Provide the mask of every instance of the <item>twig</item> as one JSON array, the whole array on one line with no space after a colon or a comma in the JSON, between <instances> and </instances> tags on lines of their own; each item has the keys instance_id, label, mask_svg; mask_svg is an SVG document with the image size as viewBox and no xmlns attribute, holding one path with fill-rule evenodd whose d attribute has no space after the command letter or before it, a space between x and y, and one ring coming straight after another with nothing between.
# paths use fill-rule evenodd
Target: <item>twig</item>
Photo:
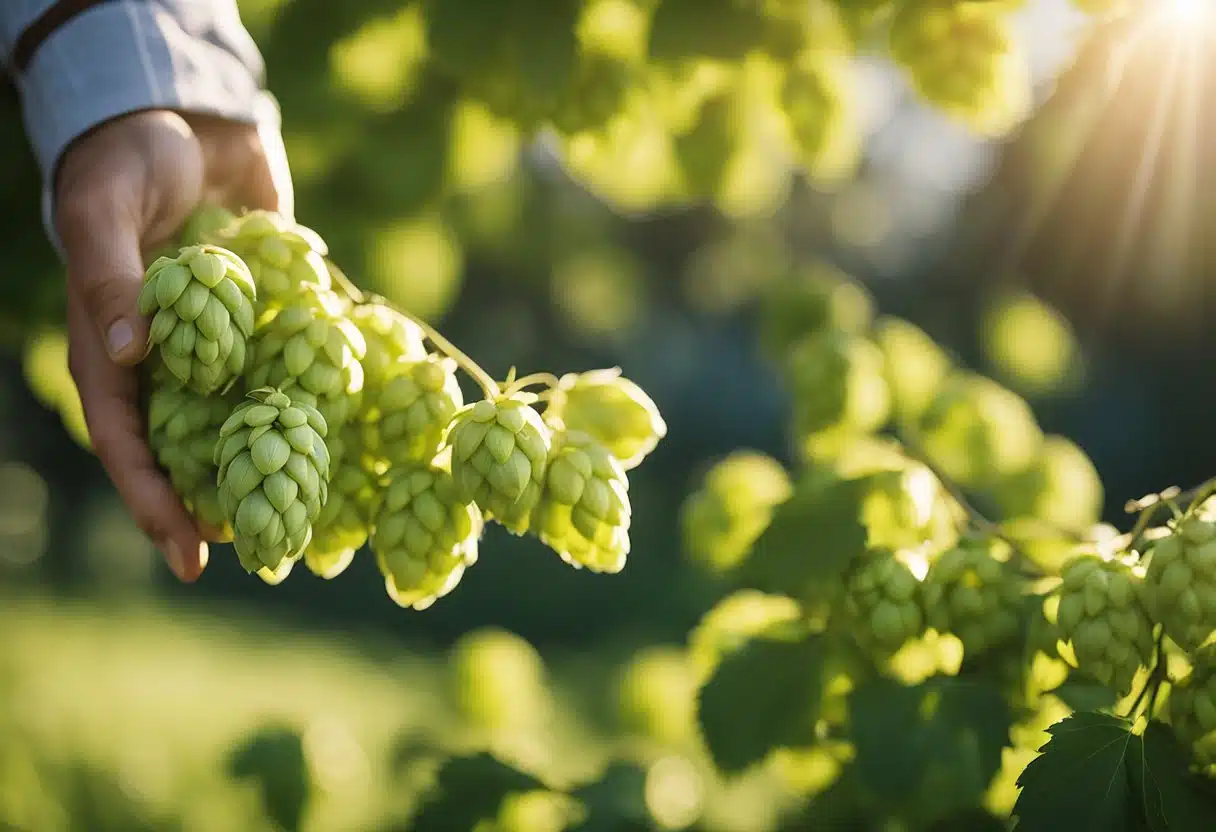
<instances>
[{"instance_id":1,"label":"twig","mask_svg":"<svg viewBox=\"0 0 1216 832\"><path fill-rule=\"evenodd\" d=\"M1168 663L1164 655L1164 629L1157 636L1154 648L1153 665L1145 682L1127 711L1127 717L1134 719L1138 718L1141 707L1148 698L1150 718L1161 686L1168 674Z\"/></svg>"},{"instance_id":2,"label":"twig","mask_svg":"<svg viewBox=\"0 0 1216 832\"><path fill-rule=\"evenodd\" d=\"M326 262L332 279L339 289L354 303L377 303L389 307L409 320L421 329L425 336L438 350L451 359L479 385L488 399L497 398L501 393L499 386L489 374L475 361L443 336L426 322L410 312L397 306L382 296L363 292L354 284L336 264L327 259Z\"/></svg>"},{"instance_id":3,"label":"twig","mask_svg":"<svg viewBox=\"0 0 1216 832\"><path fill-rule=\"evenodd\" d=\"M1127 502L1124 507L1125 512L1139 514L1131 531L1117 539L1120 548L1137 551L1150 536L1150 527L1161 507L1175 507L1180 504L1188 505L1187 512L1200 505L1216 491L1216 477L1185 491L1180 490L1177 486Z\"/></svg>"}]
</instances>

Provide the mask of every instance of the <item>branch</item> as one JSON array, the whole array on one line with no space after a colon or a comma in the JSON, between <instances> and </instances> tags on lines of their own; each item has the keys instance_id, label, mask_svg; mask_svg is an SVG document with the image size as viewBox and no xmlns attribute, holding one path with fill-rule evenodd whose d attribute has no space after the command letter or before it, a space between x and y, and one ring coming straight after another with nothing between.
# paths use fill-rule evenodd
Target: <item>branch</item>
<instances>
[{"instance_id":1,"label":"branch","mask_svg":"<svg viewBox=\"0 0 1216 832\"><path fill-rule=\"evenodd\" d=\"M497 383L479 364L458 348L422 319L397 306L383 296L366 293L359 289L338 266L327 258L326 262L331 278L338 288L343 293L354 303L376 303L389 307L409 320L421 329L426 337L439 351L452 360L480 386L488 399L497 398L501 392Z\"/></svg>"}]
</instances>

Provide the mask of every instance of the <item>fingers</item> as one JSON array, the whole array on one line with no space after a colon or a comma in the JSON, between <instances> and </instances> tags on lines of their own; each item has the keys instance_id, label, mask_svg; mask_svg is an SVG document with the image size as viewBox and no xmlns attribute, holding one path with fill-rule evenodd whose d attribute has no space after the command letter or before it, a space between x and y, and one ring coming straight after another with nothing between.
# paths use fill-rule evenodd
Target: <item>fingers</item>
<instances>
[{"instance_id":1,"label":"fingers","mask_svg":"<svg viewBox=\"0 0 1216 832\"><path fill-rule=\"evenodd\" d=\"M143 277L140 231L130 208L102 195L72 192L59 201L57 213L57 224L66 255L69 279L81 301L88 323L100 337L99 346L111 360L121 365L134 366L147 354L148 320L139 314L137 300Z\"/></svg>"},{"instance_id":2,"label":"fingers","mask_svg":"<svg viewBox=\"0 0 1216 832\"><path fill-rule=\"evenodd\" d=\"M138 376L136 370L116 364L108 358L97 329L93 326L85 294L70 294L68 307L69 363L78 387L87 425L95 451L139 527L156 543L175 575L184 582L196 581L206 564L208 549L197 526L157 464L147 444L138 402Z\"/></svg>"}]
</instances>

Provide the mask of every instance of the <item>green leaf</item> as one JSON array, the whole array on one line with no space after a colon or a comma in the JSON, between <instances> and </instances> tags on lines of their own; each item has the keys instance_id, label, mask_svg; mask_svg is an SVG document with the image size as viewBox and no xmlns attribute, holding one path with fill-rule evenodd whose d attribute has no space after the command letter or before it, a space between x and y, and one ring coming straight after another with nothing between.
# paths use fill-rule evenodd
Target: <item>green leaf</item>
<instances>
[{"instance_id":1,"label":"green leaf","mask_svg":"<svg viewBox=\"0 0 1216 832\"><path fill-rule=\"evenodd\" d=\"M698 721L707 747L718 768L725 773L739 773L761 760L778 747L806 744L812 740L823 697L826 660L829 652L826 637L817 634L790 640L771 633L751 641L724 659L698 694Z\"/></svg>"},{"instance_id":2,"label":"green leaf","mask_svg":"<svg viewBox=\"0 0 1216 832\"><path fill-rule=\"evenodd\" d=\"M574 791L573 796L582 802L586 814L579 824L567 832L647 832L654 828L645 798L647 772L636 764L617 760L609 765L599 779Z\"/></svg>"},{"instance_id":3,"label":"green leaf","mask_svg":"<svg viewBox=\"0 0 1216 832\"><path fill-rule=\"evenodd\" d=\"M1062 829L1071 832L1119 832L1141 828L1140 811L1129 783L1129 760L1141 758L1141 738L1131 733L1131 723L1124 719L1096 712L1083 712L1068 717L1049 728L1050 739L1018 778L1018 786L1022 789L1012 813L1018 817L1017 832L1055 832Z\"/></svg>"},{"instance_id":4,"label":"green leaf","mask_svg":"<svg viewBox=\"0 0 1216 832\"><path fill-rule=\"evenodd\" d=\"M1153 832L1202 832L1212 829L1216 815L1216 789L1211 782L1198 778L1189 771L1190 754L1179 742L1169 727L1162 723L1154 721L1149 723L1140 743L1133 746L1129 766L1132 790L1142 804L1149 829Z\"/></svg>"},{"instance_id":5,"label":"green leaf","mask_svg":"<svg viewBox=\"0 0 1216 832\"><path fill-rule=\"evenodd\" d=\"M496 820L503 802L509 795L543 789L548 787L535 777L505 764L485 751L475 755L448 759L440 769L435 786L429 791L411 822L411 828L421 830L472 830L479 821Z\"/></svg>"},{"instance_id":6,"label":"green leaf","mask_svg":"<svg viewBox=\"0 0 1216 832\"><path fill-rule=\"evenodd\" d=\"M1013 713L997 688L977 680L938 676L911 687L890 679L876 678L861 685L849 696L849 710L856 753L855 764L860 781L892 807L905 806L931 792L932 807L919 807L937 816L976 804L1001 766L1003 747L1007 744Z\"/></svg>"},{"instance_id":7,"label":"green leaf","mask_svg":"<svg viewBox=\"0 0 1216 832\"><path fill-rule=\"evenodd\" d=\"M872 485L867 479L843 480L808 477L798 483L789 499L777 507L767 529L757 540L750 555L740 566L735 578L741 585L806 601L823 601L839 588L841 579L853 560L865 551L869 535L861 512Z\"/></svg>"},{"instance_id":8,"label":"green leaf","mask_svg":"<svg viewBox=\"0 0 1216 832\"><path fill-rule=\"evenodd\" d=\"M268 725L257 731L231 752L228 761L228 773L234 779L254 782L259 790L264 810L279 828L292 832L302 829L305 815L313 793L311 772L300 732L291 726Z\"/></svg>"},{"instance_id":9,"label":"green leaf","mask_svg":"<svg viewBox=\"0 0 1216 832\"><path fill-rule=\"evenodd\" d=\"M763 18L745 5L724 0L664 0L655 11L650 30L649 53L652 60L676 62L698 59L729 61L741 60L764 41L765 31Z\"/></svg>"}]
</instances>

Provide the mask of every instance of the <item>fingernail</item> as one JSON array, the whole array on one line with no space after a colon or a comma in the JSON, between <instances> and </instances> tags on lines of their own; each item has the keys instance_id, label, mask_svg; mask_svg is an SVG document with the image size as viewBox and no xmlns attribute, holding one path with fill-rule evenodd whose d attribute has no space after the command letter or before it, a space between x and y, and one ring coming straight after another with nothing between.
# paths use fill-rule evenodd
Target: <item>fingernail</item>
<instances>
[{"instance_id":1,"label":"fingernail","mask_svg":"<svg viewBox=\"0 0 1216 832\"><path fill-rule=\"evenodd\" d=\"M134 331L129 322L123 318L111 325L107 333L107 344L111 357L116 358L120 356L132 342L134 338Z\"/></svg>"},{"instance_id":2,"label":"fingernail","mask_svg":"<svg viewBox=\"0 0 1216 832\"><path fill-rule=\"evenodd\" d=\"M178 579L184 581L185 579L185 566L182 554L177 545L171 541L163 541L159 547L164 554L166 560L169 567Z\"/></svg>"},{"instance_id":3,"label":"fingernail","mask_svg":"<svg viewBox=\"0 0 1216 832\"><path fill-rule=\"evenodd\" d=\"M199 565L200 573L207 566L209 559L209 547L207 541L201 541L199 549Z\"/></svg>"}]
</instances>

